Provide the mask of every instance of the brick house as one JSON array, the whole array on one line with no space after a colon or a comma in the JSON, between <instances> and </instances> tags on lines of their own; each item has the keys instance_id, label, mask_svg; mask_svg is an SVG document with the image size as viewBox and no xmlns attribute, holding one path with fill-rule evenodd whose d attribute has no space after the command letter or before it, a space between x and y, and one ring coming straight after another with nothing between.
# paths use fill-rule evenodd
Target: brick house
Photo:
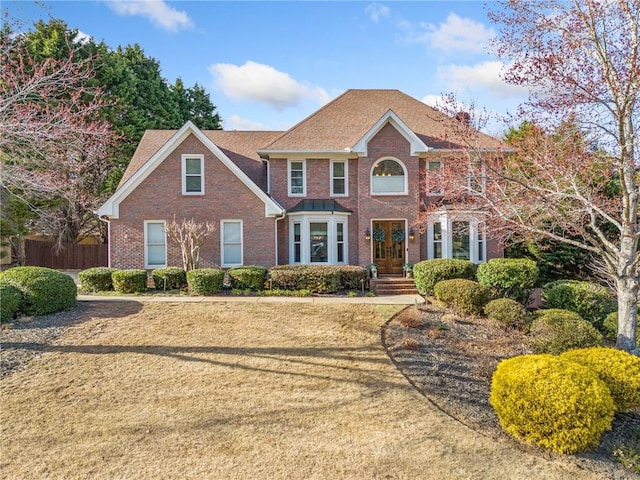
<instances>
[{"instance_id":1,"label":"brick house","mask_svg":"<svg viewBox=\"0 0 640 480\"><path fill-rule=\"evenodd\" d=\"M97 212L109 225L110 265L119 268L154 268L181 264L179 248L166 239L165 225L175 217L215 222L218 228L201 249L201 266L219 266L295 264L349 264L365 266L375 261L381 274L401 274L403 264L430 258L465 258L478 263L503 254L500 246L484 228L480 218L467 212L443 210L432 215L423 234L413 225L421 208L438 197L438 191L427 195L421 189L426 171L439 168L446 157L463 147L452 143L445 123L455 121L421 102L396 90L349 90L285 132L249 131L202 131L189 122L179 130L146 131L117 190ZM482 148L490 152L499 151L503 144L490 136L481 136Z\"/></svg>"}]
</instances>

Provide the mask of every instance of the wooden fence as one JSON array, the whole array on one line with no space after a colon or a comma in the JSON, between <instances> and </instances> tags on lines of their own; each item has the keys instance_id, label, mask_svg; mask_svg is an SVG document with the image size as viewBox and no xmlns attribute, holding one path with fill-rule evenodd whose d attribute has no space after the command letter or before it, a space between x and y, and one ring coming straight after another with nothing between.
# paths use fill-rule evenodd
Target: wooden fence
<instances>
[{"instance_id":1,"label":"wooden fence","mask_svg":"<svg viewBox=\"0 0 640 480\"><path fill-rule=\"evenodd\" d=\"M53 243L33 240L25 240L24 245L25 265L32 266L41 266L56 269L84 269L99 266L107 266L108 262L108 244L93 245L77 244L65 244L62 250L56 252Z\"/></svg>"}]
</instances>

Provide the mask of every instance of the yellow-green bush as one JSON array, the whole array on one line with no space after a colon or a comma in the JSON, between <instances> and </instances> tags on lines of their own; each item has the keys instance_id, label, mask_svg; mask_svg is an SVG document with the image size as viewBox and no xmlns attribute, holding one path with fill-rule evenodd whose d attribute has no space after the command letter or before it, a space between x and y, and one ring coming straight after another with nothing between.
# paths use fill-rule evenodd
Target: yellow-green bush
<instances>
[{"instance_id":1,"label":"yellow-green bush","mask_svg":"<svg viewBox=\"0 0 640 480\"><path fill-rule=\"evenodd\" d=\"M640 358L624 351L611 348L595 347L582 349L570 350L560 356L592 369L608 386L618 411L635 411L640 410Z\"/></svg>"},{"instance_id":2,"label":"yellow-green bush","mask_svg":"<svg viewBox=\"0 0 640 480\"><path fill-rule=\"evenodd\" d=\"M483 308L489 299L489 290L473 280L459 279L454 279L439 281L434 287L435 297L447 306L462 315L482 315Z\"/></svg>"},{"instance_id":3,"label":"yellow-green bush","mask_svg":"<svg viewBox=\"0 0 640 480\"><path fill-rule=\"evenodd\" d=\"M597 447L603 433L610 429L615 411L615 405L608 387L593 370L565 358L545 354L514 357L500 362L493 376L490 400L503 429L517 438L559 453L575 453Z\"/></svg>"}]
</instances>

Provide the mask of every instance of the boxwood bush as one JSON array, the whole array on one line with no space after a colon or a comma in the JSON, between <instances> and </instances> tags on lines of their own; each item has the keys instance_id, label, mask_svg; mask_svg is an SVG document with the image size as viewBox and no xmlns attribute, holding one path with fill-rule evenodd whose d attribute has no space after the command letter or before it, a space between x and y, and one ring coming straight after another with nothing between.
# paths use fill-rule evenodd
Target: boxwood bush
<instances>
[{"instance_id":1,"label":"boxwood bush","mask_svg":"<svg viewBox=\"0 0 640 480\"><path fill-rule=\"evenodd\" d=\"M20 288L6 280L0 280L0 323L10 322L20 311L24 298L23 294Z\"/></svg>"},{"instance_id":2,"label":"boxwood bush","mask_svg":"<svg viewBox=\"0 0 640 480\"><path fill-rule=\"evenodd\" d=\"M523 331L527 331L530 325L530 314L519 301L509 298L501 298L490 301L483 309L488 318L498 322L506 328L511 328Z\"/></svg>"},{"instance_id":3,"label":"boxwood bush","mask_svg":"<svg viewBox=\"0 0 640 480\"><path fill-rule=\"evenodd\" d=\"M309 290L314 293L335 293L341 290L342 284L341 267L333 266L303 265L283 265L270 268L270 283L272 289L291 290Z\"/></svg>"},{"instance_id":4,"label":"boxwood bush","mask_svg":"<svg viewBox=\"0 0 640 480\"><path fill-rule=\"evenodd\" d=\"M570 280L561 280L545 284L542 289L542 298L545 308L559 308L576 312L584 319L590 322L597 328L602 328L603 321L608 314L616 309L615 301L606 289L602 286L591 282Z\"/></svg>"},{"instance_id":5,"label":"boxwood bush","mask_svg":"<svg viewBox=\"0 0 640 480\"><path fill-rule=\"evenodd\" d=\"M83 270L78 273L78 277L82 290L93 292L108 291L113 290L112 274L118 269L105 267L95 267Z\"/></svg>"},{"instance_id":6,"label":"boxwood bush","mask_svg":"<svg viewBox=\"0 0 640 480\"><path fill-rule=\"evenodd\" d=\"M567 359L550 355L525 355L501 361L493 375L490 401L503 429L517 438L533 443L555 452L571 454L597 447L604 432L610 429L615 411L615 405L608 387L593 370Z\"/></svg>"},{"instance_id":7,"label":"boxwood bush","mask_svg":"<svg viewBox=\"0 0 640 480\"><path fill-rule=\"evenodd\" d=\"M21 289L24 295L24 302L21 309L23 313L31 315L43 315L60 311L76 306L77 296L77 288L75 282L70 276L55 270L43 267L29 266L12 268L0 273L0 278L16 285Z\"/></svg>"},{"instance_id":8,"label":"boxwood bush","mask_svg":"<svg viewBox=\"0 0 640 480\"><path fill-rule=\"evenodd\" d=\"M117 270L112 273L112 278L114 290L119 293L130 294L147 292L147 274L146 270L138 269L128 269L126 270Z\"/></svg>"},{"instance_id":9,"label":"boxwood bush","mask_svg":"<svg viewBox=\"0 0 640 480\"><path fill-rule=\"evenodd\" d=\"M155 269L152 272L152 278L154 282L154 285L157 290L169 290L182 289L187 287L186 271L180 267L164 267Z\"/></svg>"},{"instance_id":10,"label":"boxwood bush","mask_svg":"<svg viewBox=\"0 0 640 480\"><path fill-rule=\"evenodd\" d=\"M187 280L189 292L194 295L214 295L222 292L224 280L224 273L221 269L213 268L204 268L200 269L195 269L187 272Z\"/></svg>"},{"instance_id":11,"label":"boxwood bush","mask_svg":"<svg viewBox=\"0 0 640 480\"><path fill-rule=\"evenodd\" d=\"M603 337L590 323L580 317L577 313L561 309L538 310L534 315L534 319L529 333L531 345L536 353L544 353L559 354L567 350L578 348L583 348L602 345Z\"/></svg>"},{"instance_id":12,"label":"boxwood bush","mask_svg":"<svg viewBox=\"0 0 640 480\"><path fill-rule=\"evenodd\" d=\"M535 261L523 258L494 258L485 263L479 265L476 273L478 282L482 285L490 289L493 298L502 298L502 297L514 299L524 305L528 303L530 291L535 285L538 277L538 268Z\"/></svg>"},{"instance_id":13,"label":"boxwood bush","mask_svg":"<svg viewBox=\"0 0 640 480\"><path fill-rule=\"evenodd\" d=\"M228 270L228 274L231 286L231 288L244 290L247 289L253 291L263 291L268 271L265 267L259 266L242 266L240 267L235 267Z\"/></svg>"},{"instance_id":14,"label":"boxwood bush","mask_svg":"<svg viewBox=\"0 0 640 480\"><path fill-rule=\"evenodd\" d=\"M432 259L416 263L413 267L414 282L418 291L421 295L433 295L435 286L439 281L459 278L471 280L476 280L476 265L469 261L458 259Z\"/></svg>"},{"instance_id":15,"label":"boxwood bush","mask_svg":"<svg viewBox=\"0 0 640 480\"><path fill-rule=\"evenodd\" d=\"M618 328L618 312L616 311L608 314L605 318L602 328L605 337L610 340L615 341L617 340ZM637 343L640 348L640 335L637 335ZM640 304L638 307L638 315L640 318Z\"/></svg>"},{"instance_id":16,"label":"boxwood bush","mask_svg":"<svg viewBox=\"0 0 640 480\"><path fill-rule=\"evenodd\" d=\"M600 379L608 386L618 411L640 411L640 358L622 350L600 347L570 350L562 354L562 357L585 366L596 372Z\"/></svg>"},{"instance_id":17,"label":"boxwood bush","mask_svg":"<svg viewBox=\"0 0 640 480\"><path fill-rule=\"evenodd\" d=\"M365 267L349 265L336 267L339 269L341 277L341 288L345 290L360 290L368 279L368 271Z\"/></svg>"},{"instance_id":18,"label":"boxwood bush","mask_svg":"<svg viewBox=\"0 0 640 480\"><path fill-rule=\"evenodd\" d=\"M474 281L465 279L451 279L441 281L436 284L434 288L435 297L447 306L462 315L481 315L484 307L489 298L489 290Z\"/></svg>"}]
</instances>

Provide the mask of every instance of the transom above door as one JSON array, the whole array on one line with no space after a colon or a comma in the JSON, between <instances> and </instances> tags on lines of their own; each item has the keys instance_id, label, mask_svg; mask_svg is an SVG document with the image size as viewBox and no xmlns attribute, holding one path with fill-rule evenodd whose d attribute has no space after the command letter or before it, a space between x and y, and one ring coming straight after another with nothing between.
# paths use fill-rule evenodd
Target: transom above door
<instances>
[{"instance_id":1,"label":"transom above door","mask_svg":"<svg viewBox=\"0 0 640 480\"><path fill-rule=\"evenodd\" d=\"M405 245L406 239L405 220L386 220L384 221L373 221L372 241L373 243L373 262L377 264L379 274L402 274L402 268L405 261Z\"/></svg>"}]
</instances>

